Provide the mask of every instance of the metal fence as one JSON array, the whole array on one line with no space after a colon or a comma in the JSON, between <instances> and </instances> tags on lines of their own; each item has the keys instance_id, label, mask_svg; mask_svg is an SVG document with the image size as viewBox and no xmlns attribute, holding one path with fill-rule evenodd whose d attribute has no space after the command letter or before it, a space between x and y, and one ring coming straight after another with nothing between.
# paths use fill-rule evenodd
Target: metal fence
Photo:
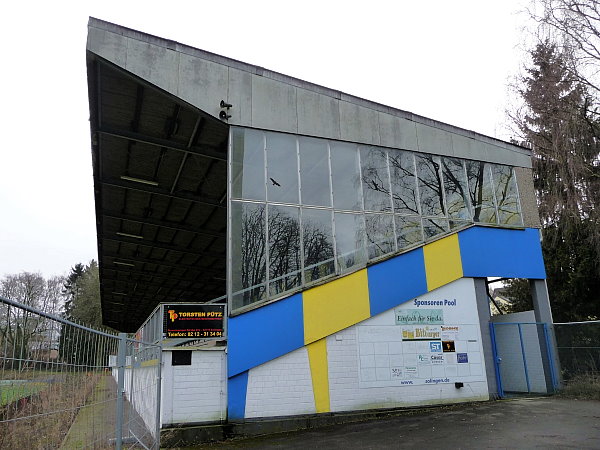
<instances>
[{"instance_id":1,"label":"metal fence","mask_svg":"<svg viewBox=\"0 0 600 450\"><path fill-rule=\"evenodd\" d=\"M587 375L600 376L600 321L588 321L586 322L556 323L554 326L563 379L567 381L578 375Z\"/></svg>"},{"instance_id":2,"label":"metal fence","mask_svg":"<svg viewBox=\"0 0 600 450\"><path fill-rule=\"evenodd\" d=\"M124 334L117 335L106 330L97 330L4 298L0 296L0 449L89 448L159 448L160 424L160 386L161 346L130 339Z\"/></svg>"}]
</instances>

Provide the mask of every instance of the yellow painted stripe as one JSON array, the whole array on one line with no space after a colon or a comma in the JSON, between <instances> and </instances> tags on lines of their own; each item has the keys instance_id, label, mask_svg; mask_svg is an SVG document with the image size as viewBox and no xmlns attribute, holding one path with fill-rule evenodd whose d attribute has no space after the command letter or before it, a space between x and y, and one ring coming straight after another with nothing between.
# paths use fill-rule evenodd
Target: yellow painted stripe
<instances>
[{"instance_id":1,"label":"yellow painted stripe","mask_svg":"<svg viewBox=\"0 0 600 450\"><path fill-rule=\"evenodd\" d=\"M303 292L304 338L305 344L309 344L366 319L370 317L369 295L367 273L367 269L352 274Z\"/></svg>"},{"instance_id":2,"label":"yellow painted stripe","mask_svg":"<svg viewBox=\"0 0 600 450\"><path fill-rule=\"evenodd\" d=\"M311 373L316 413L330 412L330 399L329 392L328 369L326 339L322 339L306 346L308 354Z\"/></svg>"},{"instance_id":3,"label":"yellow painted stripe","mask_svg":"<svg viewBox=\"0 0 600 450\"><path fill-rule=\"evenodd\" d=\"M423 247L427 284L428 292L463 277L463 273L458 234L454 234L434 242Z\"/></svg>"}]
</instances>

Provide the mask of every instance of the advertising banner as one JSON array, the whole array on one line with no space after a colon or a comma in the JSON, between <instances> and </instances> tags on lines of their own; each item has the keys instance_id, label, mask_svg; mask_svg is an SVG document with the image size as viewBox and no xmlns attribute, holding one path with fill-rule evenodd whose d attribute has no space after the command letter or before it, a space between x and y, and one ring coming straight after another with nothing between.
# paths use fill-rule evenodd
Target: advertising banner
<instances>
[{"instance_id":1,"label":"advertising banner","mask_svg":"<svg viewBox=\"0 0 600 450\"><path fill-rule=\"evenodd\" d=\"M213 339L224 337L224 318L225 304L165 304L164 309L163 332L167 338L180 338Z\"/></svg>"}]
</instances>

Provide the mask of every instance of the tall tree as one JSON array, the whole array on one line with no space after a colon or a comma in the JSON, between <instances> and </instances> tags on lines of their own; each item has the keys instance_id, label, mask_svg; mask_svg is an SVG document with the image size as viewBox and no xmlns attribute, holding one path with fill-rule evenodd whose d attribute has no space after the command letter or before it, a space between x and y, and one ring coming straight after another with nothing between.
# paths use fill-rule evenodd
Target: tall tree
<instances>
[{"instance_id":1,"label":"tall tree","mask_svg":"<svg viewBox=\"0 0 600 450\"><path fill-rule=\"evenodd\" d=\"M65 316L70 317L72 306L73 301L77 293L77 282L83 275L85 271L85 267L82 263L78 263L72 267L70 272L68 276L67 276L63 285L63 293L65 296Z\"/></svg>"},{"instance_id":2,"label":"tall tree","mask_svg":"<svg viewBox=\"0 0 600 450\"><path fill-rule=\"evenodd\" d=\"M572 53L548 40L538 44L531 52L531 63L520 83L519 93L525 104L520 113L513 116L524 142L532 148L534 180L543 227L543 248L548 277L549 290L556 321L579 320L600 317L600 285L600 212L600 160L599 123L593 109L597 102L586 85L572 74L576 63Z\"/></svg>"},{"instance_id":3,"label":"tall tree","mask_svg":"<svg viewBox=\"0 0 600 450\"><path fill-rule=\"evenodd\" d=\"M570 64L565 67L570 77L587 87L597 96L600 92L600 84L597 76L600 63L600 1L596 0L535 0L530 11L531 18L539 24L539 34L549 37L560 46L562 52L571 54Z\"/></svg>"},{"instance_id":4,"label":"tall tree","mask_svg":"<svg viewBox=\"0 0 600 450\"><path fill-rule=\"evenodd\" d=\"M65 289L70 295L69 308L64 311L67 318L93 328L100 328L102 324L98 265L94 259L88 265L84 266L80 264L75 265L67 281L70 285L65 284ZM63 361L82 367L96 365L106 359L102 348L99 349L97 343L98 337L91 332L69 326L63 326L61 331L60 348L60 354Z\"/></svg>"}]
</instances>

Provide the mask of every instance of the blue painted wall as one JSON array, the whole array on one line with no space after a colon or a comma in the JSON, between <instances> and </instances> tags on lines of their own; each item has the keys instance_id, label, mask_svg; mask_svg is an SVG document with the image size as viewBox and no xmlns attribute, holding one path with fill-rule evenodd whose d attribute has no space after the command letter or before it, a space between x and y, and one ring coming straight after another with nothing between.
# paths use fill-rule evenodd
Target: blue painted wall
<instances>
[{"instance_id":1,"label":"blue painted wall","mask_svg":"<svg viewBox=\"0 0 600 450\"><path fill-rule=\"evenodd\" d=\"M373 316L397 306L402 303L427 292L427 285L423 249L419 248L369 267L368 272L368 280L370 299L370 312Z\"/></svg>"},{"instance_id":2,"label":"blue painted wall","mask_svg":"<svg viewBox=\"0 0 600 450\"><path fill-rule=\"evenodd\" d=\"M228 377L233 376L304 346L304 335L302 294L300 293L229 319L228 326Z\"/></svg>"},{"instance_id":3,"label":"blue painted wall","mask_svg":"<svg viewBox=\"0 0 600 450\"><path fill-rule=\"evenodd\" d=\"M228 379L228 420L239 419L243 419L245 415L246 398L248 381L248 371L246 371Z\"/></svg>"},{"instance_id":4,"label":"blue painted wall","mask_svg":"<svg viewBox=\"0 0 600 450\"><path fill-rule=\"evenodd\" d=\"M516 230L484 227L473 227L459 233L459 239L464 277L489 277L493 276L519 278L544 279L546 277L541 248L539 230L535 229Z\"/></svg>"}]
</instances>

